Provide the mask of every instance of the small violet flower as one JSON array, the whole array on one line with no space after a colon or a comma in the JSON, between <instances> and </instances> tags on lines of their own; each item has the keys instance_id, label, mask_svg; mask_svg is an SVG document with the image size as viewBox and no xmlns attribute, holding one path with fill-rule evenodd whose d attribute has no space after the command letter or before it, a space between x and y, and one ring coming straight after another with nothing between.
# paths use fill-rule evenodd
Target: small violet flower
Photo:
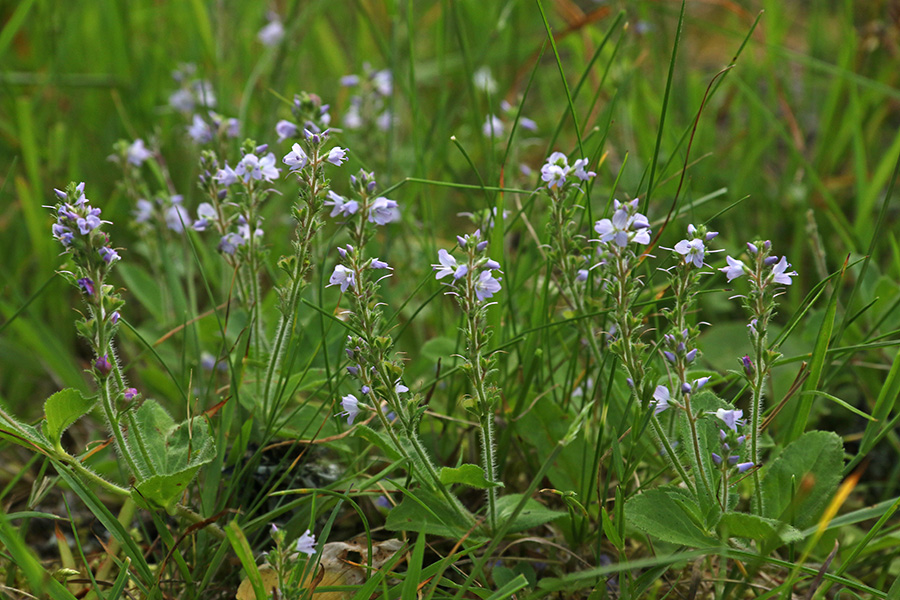
<instances>
[{"instance_id":1,"label":"small violet flower","mask_svg":"<svg viewBox=\"0 0 900 600\"><path fill-rule=\"evenodd\" d=\"M255 154L249 153L244 156L234 171L235 174L242 177L247 183L252 180L263 180L270 182L277 178L280 172L275 166L275 155L271 152L261 158L257 157Z\"/></svg>"},{"instance_id":2,"label":"small violet flower","mask_svg":"<svg viewBox=\"0 0 900 600\"><path fill-rule=\"evenodd\" d=\"M570 170L566 155L560 152L554 152L548 157L547 162L541 167L541 177L543 181L547 182L549 188L560 188L565 184L565 180Z\"/></svg>"},{"instance_id":3,"label":"small violet flower","mask_svg":"<svg viewBox=\"0 0 900 600\"><path fill-rule=\"evenodd\" d=\"M572 167L574 176L584 182L596 176L596 172L585 170L589 163L589 159L585 158L581 158L576 160Z\"/></svg>"},{"instance_id":4,"label":"small violet flower","mask_svg":"<svg viewBox=\"0 0 900 600\"><path fill-rule=\"evenodd\" d=\"M721 420L731 429L736 432L738 425L742 425L742 421L743 411L739 409L729 410L721 408L714 413Z\"/></svg>"},{"instance_id":5,"label":"small violet flower","mask_svg":"<svg viewBox=\"0 0 900 600\"><path fill-rule=\"evenodd\" d=\"M656 389L653 395L655 402L650 403L654 406L654 414L657 415L669 408L669 402L671 398L669 389L665 386L659 385Z\"/></svg>"},{"instance_id":6,"label":"small violet flower","mask_svg":"<svg viewBox=\"0 0 900 600\"><path fill-rule=\"evenodd\" d=\"M200 115L194 114L192 118L192 124L187 129L189 135L197 144L204 144L212 141L214 135L211 127Z\"/></svg>"},{"instance_id":7,"label":"small violet flower","mask_svg":"<svg viewBox=\"0 0 900 600\"><path fill-rule=\"evenodd\" d=\"M102 247L97 250L101 257L107 264L111 264L116 261L120 259L119 255L114 249L107 247Z\"/></svg>"},{"instance_id":8,"label":"small violet flower","mask_svg":"<svg viewBox=\"0 0 900 600\"><path fill-rule=\"evenodd\" d=\"M600 242L605 243L613 242L620 247L625 247L631 241L645 245L650 243L650 231L649 222L644 214L636 212L640 201L636 199L630 202L622 203L617 200L614 201L615 211L611 220L606 218L596 221L594 229L600 236Z\"/></svg>"},{"instance_id":9,"label":"small violet flower","mask_svg":"<svg viewBox=\"0 0 900 600\"><path fill-rule=\"evenodd\" d=\"M218 246L219 250L224 253L233 256L238 248L246 242L240 234L233 232L229 232L222 237Z\"/></svg>"},{"instance_id":10,"label":"small violet flower","mask_svg":"<svg viewBox=\"0 0 900 600\"><path fill-rule=\"evenodd\" d=\"M309 529L307 529L296 542L296 552L300 553L304 553L310 556L316 553L315 547L316 545L315 535L311 533Z\"/></svg>"},{"instance_id":11,"label":"small violet flower","mask_svg":"<svg viewBox=\"0 0 900 600\"><path fill-rule=\"evenodd\" d=\"M285 155L282 162L290 167L290 171L295 172L302 170L307 165L310 160L302 148L297 142L292 145L292 151Z\"/></svg>"},{"instance_id":12,"label":"small violet flower","mask_svg":"<svg viewBox=\"0 0 900 600\"><path fill-rule=\"evenodd\" d=\"M343 265L336 265L334 270L329 280L328 286L336 285L340 285L341 289L341 292L345 292L351 286L355 286L354 277L354 272Z\"/></svg>"},{"instance_id":13,"label":"small violet flower","mask_svg":"<svg viewBox=\"0 0 900 600\"><path fill-rule=\"evenodd\" d=\"M438 253L439 264L433 264L432 269L437 270L436 277L438 280L448 275L453 275L455 281L462 277L467 273L468 269L467 265L459 265L454 257L446 250L440 249Z\"/></svg>"},{"instance_id":14,"label":"small violet flower","mask_svg":"<svg viewBox=\"0 0 900 600\"><path fill-rule=\"evenodd\" d=\"M350 216L356 213L359 209L359 203L355 200L348 200L344 197L337 194L329 189L327 196L329 198L323 202L325 206L331 206L332 210L330 214L331 217L336 217L337 215Z\"/></svg>"},{"instance_id":15,"label":"small violet flower","mask_svg":"<svg viewBox=\"0 0 900 600\"><path fill-rule=\"evenodd\" d=\"M677 243L674 248L675 252L683 256L685 263L693 263L696 268L702 268L704 256L706 250L703 241L699 239L693 239L689 240L685 239Z\"/></svg>"},{"instance_id":16,"label":"small violet flower","mask_svg":"<svg viewBox=\"0 0 900 600\"><path fill-rule=\"evenodd\" d=\"M475 290L476 296L479 301L483 301L493 296L493 294L501 290L500 280L494 277L491 270L485 270L480 272L478 280L475 283Z\"/></svg>"},{"instance_id":17,"label":"small violet flower","mask_svg":"<svg viewBox=\"0 0 900 600\"><path fill-rule=\"evenodd\" d=\"M235 184L239 181L238 174L226 163L223 168L217 171L213 178L221 185L228 186Z\"/></svg>"},{"instance_id":18,"label":"small violet flower","mask_svg":"<svg viewBox=\"0 0 900 600\"><path fill-rule=\"evenodd\" d=\"M341 405L344 411L337 416L348 416L348 425L352 425L353 421L360 411L358 404L358 400L352 393L342 397Z\"/></svg>"},{"instance_id":19,"label":"small violet flower","mask_svg":"<svg viewBox=\"0 0 900 600\"><path fill-rule=\"evenodd\" d=\"M179 204L173 204L167 211L165 217L167 227L171 230L177 233L182 233L185 226L191 226L192 220L187 210Z\"/></svg>"},{"instance_id":20,"label":"small violet flower","mask_svg":"<svg viewBox=\"0 0 900 600\"><path fill-rule=\"evenodd\" d=\"M791 285L792 283L791 277L797 276L797 271L786 272L791 265L786 261L786 257L782 256L780 260L774 265L773 269L774 281L784 285Z\"/></svg>"},{"instance_id":21,"label":"small violet flower","mask_svg":"<svg viewBox=\"0 0 900 600\"><path fill-rule=\"evenodd\" d=\"M397 202L383 197L378 197L372 203L369 208L368 217L368 221L381 225L385 225L398 219L399 215L398 206Z\"/></svg>"},{"instance_id":22,"label":"small violet flower","mask_svg":"<svg viewBox=\"0 0 900 600\"><path fill-rule=\"evenodd\" d=\"M89 278L79 278L76 282L79 287L86 294L90 296L94 296L94 282Z\"/></svg>"},{"instance_id":23,"label":"small violet flower","mask_svg":"<svg viewBox=\"0 0 900 600\"><path fill-rule=\"evenodd\" d=\"M744 274L746 267L742 261L734 259L730 256L726 256L727 266L719 269L720 271L724 272L729 282L736 278L741 276Z\"/></svg>"},{"instance_id":24,"label":"small violet flower","mask_svg":"<svg viewBox=\"0 0 900 600\"><path fill-rule=\"evenodd\" d=\"M281 142L289 138L293 138L299 130L298 125L286 120L280 120L276 125L275 130L278 137L278 142Z\"/></svg>"},{"instance_id":25,"label":"small violet flower","mask_svg":"<svg viewBox=\"0 0 900 600\"><path fill-rule=\"evenodd\" d=\"M336 166L341 166L347 159L347 149L342 148L338 147L333 147L329 152L326 158L326 160Z\"/></svg>"},{"instance_id":26,"label":"small violet flower","mask_svg":"<svg viewBox=\"0 0 900 600\"><path fill-rule=\"evenodd\" d=\"M263 45L271 47L276 45L283 39L285 32L283 25L277 17L278 16L270 15L270 21L257 33L257 38Z\"/></svg>"},{"instance_id":27,"label":"small violet flower","mask_svg":"<svg viewBox=\"0 0 900 600\"><path fill-rule=\"evenodd\" d=\"M146 148L142 139L137 139L128 147L126 154L128 162L139 167L148 159L152 157L152 153Z\"/></svg>"}]
</instances>

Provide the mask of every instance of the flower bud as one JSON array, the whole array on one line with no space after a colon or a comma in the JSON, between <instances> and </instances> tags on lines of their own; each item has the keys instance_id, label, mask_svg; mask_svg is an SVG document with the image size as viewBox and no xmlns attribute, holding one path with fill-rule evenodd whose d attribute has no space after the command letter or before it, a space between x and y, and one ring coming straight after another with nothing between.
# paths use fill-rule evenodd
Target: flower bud
<instances>
[{"instance_id":1,"label":"flower bud","mask_svg":"<svg viewBox=\"0 0 900 600\"><path fill-rule=\"evenodd\" d=\"M112 366L108 358L108 353L97 359L94 364L95 369L99 372L101 376L106 377L112 371Z\"/></svg>"},{"instance_id":2,"label":"flower bud","mask_svg":"<svg viewBox=\"0 0 900 600\"><path fill-rule=\"evenodd\" d=\"M756 245L750 242L747 242L747 247L748 251L752 254L756 254L758 253L758 249Z\"/></svg>"},{"instance_id":3,"label":"flower bud","mask_svg":"<svg viewBox=\"0 0 900 600\"><path fill-rule=\"evenodd\" d=\"M749 377L753 375L754 371L754 367L750 357L745 355L742 359L742 363L745 374Z\"/></svg>"},{"instance_id":4,"label":"flower bud","mask_svg":"<svg viewBox=\"0 0 900 600\"><path fill-rule=\"evenodd\" d=\"M764 259L764 265L767 266L771 266L776 264L779 260L780 259L776 256L769 256Z\"/></svg>"}]
</instances>

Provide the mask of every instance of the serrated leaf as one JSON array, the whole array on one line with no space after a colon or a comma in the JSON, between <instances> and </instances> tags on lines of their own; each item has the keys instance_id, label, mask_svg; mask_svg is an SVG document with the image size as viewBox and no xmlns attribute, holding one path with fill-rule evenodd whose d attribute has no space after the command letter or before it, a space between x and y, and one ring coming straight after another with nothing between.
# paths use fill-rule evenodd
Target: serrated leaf
<instances>
[{"instance_id":1,"label":"serrated leaf","mask_svg":"<svg viewBox=\"0 0 900 600\"><path fill-rule=\"evenodd\" d=\"M68 388L57 392L49 397L45 402L44 408L46 419L46 434L53 445L58 445L63 432L80 418L91 410L96 402L96 397L84 398L79 390Z\"/></svg>"},{"instance_id":2,"label":"serrated leaf","mask_svg":"<svg viewBox=\"0 0 900 600\"><path fill-rule=\"evenodd\" d=\"M126 443L141 472L137 473L134 497L142 506L161 507L168 509L172 507L201 466L213 460L216 454L214 441L204 418L197 418L176 424L170 415L154 400L148 400L133 414L129 415L130 426Z\"/></svg>"},{"instance_id":3,"label":"serrated leaf","mask_svg":"<svg viewBox=\"0 0 900 600\"><path fill-rule=\"evenodd\" d=\"M721 534L731 537L749 538L762 542L766 542L769 548L775 539L785 543L795 542L802 539L801 531L782 522L752 514L730 512L723 515L718 527Z\"/></svg>"},{"instance_id":4,"label":"serrated leaf","mask_svg":"<svg viewBox=\"0 0 900 600\"><path fill-rule=\"evenodd\" d=\"M548 508L533 499L529 499L522 510L516 517L508 532L513 533L533 528L555 520L566 515L566 513ZM522 498L522 494L510 494L496 499L497 519L501 522L507 520Z\"/></svg>"},{"instance_id":5,"label":"serrated leaf","mask_svg":"<svg viewBox=\"0 0 900 600\"><path fill-rule=\"evenodd\" d=\"M686 546L701 548L717 545L718 541L706 533L694 520L700 511L695 505L695 515L691 515L687 496L679 496L680 503L664 487L643 492L643 493L628 500L625 507L626 520L635 527L664 541Z\"/></svg>"},{"instance_id":6,"label":"serrated leaf","mask_svg":"<svg viewBox=\"0 0 900 600\"><path fill-rule=\"evenodd\" d=\"M841 480L843 461L843 450L841 438L835 433L823 431L811 431L803 435L785 448L781 455L774 461L765 473L762 480L763 516L785 522L799 528L805 527L816 521L822 509L832 496Z\"/></svg>"},{"instance_id":7,"label":"serrated leaf","mask_svg":"<svg viewBox=\"0 0 900 600\"><path fill-rule=\"evenodd\" d=\"M448 485L461 483L475 488L484 489L499 487L503 487L503 484L499 482L493 482L486 479L482 468L473 464L464 464L457 468L443 467L440 472L440 479L441 483Z\"/></svg>"}]
</instances>

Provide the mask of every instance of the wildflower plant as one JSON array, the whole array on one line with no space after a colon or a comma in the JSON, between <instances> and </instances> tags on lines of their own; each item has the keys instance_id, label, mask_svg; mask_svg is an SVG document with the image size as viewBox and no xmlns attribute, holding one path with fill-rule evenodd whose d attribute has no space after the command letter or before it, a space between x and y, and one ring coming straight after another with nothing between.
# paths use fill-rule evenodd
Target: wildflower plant
<instances>
[{"instance_id":1,"label":"wildflower plant","mask_svg":"<svg viewBox=\"0 0 900 600\"><path fill-rule=\"evenodd\" d=\"M459 247L464 253L465 261L460 263L446 250L439 250L439 263L432 265L438 280L444 280L452 289L446 293L455 297L465 317L465 323L462 329L466 342L463 370L467 373L473 394L465 399L463 404L478 420L481 439L482 468L487 489L487 521L489 529L493 531L497 525L497 488L502 485L497 476L495 429L494 421L500 395L493 382L494 358L487 351L491 332L487 325L487 310L495 302L487 302L497 293L501 291L501 265L487 255L488 242L481 239L480 234L457 236Z\"/></svg>"},{"instance_id":2,"label":"wildflower plant","mask_svg":"<svg viewBox=\"0 0 900 600\"><path fill-rule=\"evenodd\" d=\"M772 253L772 242L760 240L746 244L749 265L727 255L727 266L720 269L730 281L746 275L749 282L749 292L742 297L742 303L750 318L747 328L753 354L741 359L741 370L751 391L750 416L749 422L750 432L750 461L754 464L760 464L760 445L759 441L766 381L774 364L782 356L776 348L769 348L768 337L769 323L776 310L776 297L781 294L784 286L792 285L792 278L798 274L791 270L785 256L780 257ZM763 497L759 471L753 471L756 512L763 512Z\"/></svg>"},{"instance_id":3,"label":"wildflower plant","mask_svg":"<svg viewBox=\"0 0 900 600\"><path fill-rule=\"evenodd\" d=\"M200 519L182 500L182 494L201 466L210 462L215 455L215 446L206 422L201 418L178 423L153 399L144 399L137 389L128 385L115 348L115 336L123 321L124 302L110 279L111 270L121 259L119 251L112 243L105 226L112 223L101 218L102 210L87 199L84 183L71 184L64 190L55 190L57 204L52 207L55 218L51 234L61 246L68 263L61 274L81 292L86 309L76 325L79 335L87 342L92 355L89 372L97 392L96 396L85 398L79 391L69 388L56 393L45 402L45 424L39 429L21 423L3 412L0 417L17 432L17 439L27 447L38 450L53 461L59 473L72 484L79 479L122 497L130 497L140 506L152 509L164 508L195 522ZM65 430L95 407L99 406L111 434L115 449L126 465L131 482L128 488L108 480L84 464L83 457L70 455L61 445L61 436Z\"/></svg>"},{"instance_id":4,"label":"wildflower plant","mask_svg":"<svg viewBox=\"0 0 900 600\"><path fill-rule=\"evenodd\" d=\"M394 355L392 339L380 307L378 292L381 280L391 276L393 270L386 261L366 255L367 244L377 230L397 219L398 203L378 195L375 175L362 170L350 178L352 200L331 193L332 216L344 220L352 243L338 249L339 263L334 268L328 286L338 286L350 301L349 321L355 331L347 338L347 355L350 361L347 371L358 383L363 403L352 394L343 397L341 403L349 425L362 408L373 410L394 451L409 461L411 471L421 483L444 499L448 508L465 524L472 519L459 501L445 486L431 456L420 439L419 429L425 410L417 394L409 394L409 388L402 383L404 366ZM396 417L389 420L387 408Z\"/></svg>"}]
</instances>

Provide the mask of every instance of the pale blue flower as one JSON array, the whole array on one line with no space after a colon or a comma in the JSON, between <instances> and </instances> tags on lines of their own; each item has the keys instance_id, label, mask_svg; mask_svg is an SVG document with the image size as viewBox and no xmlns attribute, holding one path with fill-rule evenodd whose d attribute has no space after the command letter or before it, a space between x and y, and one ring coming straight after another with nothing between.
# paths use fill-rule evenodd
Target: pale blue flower
<instances>
[{"instance_id":1,"label":"pale blue flower","mask_svg":"<svg viewBox=\"0 0 900 600\"><path fill-rule=\"evenodd\" d=\"M229 186L239 181L237 173L226 163L223 168L218 170L214 177L214 178L220 185Z\"/></svg>"},{"instance_id":2,"label":"pale blue flower","mask_svg":"<svg viewBox=\"0 0 900 600\"><path fill-rule=\"evenodd\" d=\"M341 292L345 292L351 286L355 286L354 277L354 272L350 269L342 265L336 265L334 270L329 280L328 286L336 285L340 285Z\"/></svg>"},{"instance_id":3,"label":"pale blue flower","mask_svg":"<svg viewBox=\"0 0 900 600\"><path fill-rule=\"evenodd\" d=\"M287 120L280 120L276 125L275 130L278 137L278 142L281 142L289 138L293 138L297 133L299 129L297 125Z\"/></svg>"},{"instance_id":4,"label":"pale blue flower","mask_svg":"<svg viewBox=\"0 0 900 600\"><path fill-rule=\"evenodd\" d=\"M724 272L729 282L738 277L742 276L744 273L746 268L742 261L735 259L730 256L726 256L727 266L719 269L720 271Z\"/></svg>"},{"instance_id":5,"label":"pale blue flower","mask_svg":"<svg viewBox=\"0 0 900 600\"><path fill-rule=\"evenodd\" d=\"M369 208L368 215L368 221L376 223L378 225L384 225L398 219L399 217L398 206L397 202L381 197L377 197L372 203Z\"/></svg>"},{"instance_id":6,"label":"pale blue flower","mask_svg":"<svg viewBox=\"0 0 900 600\"><path fill-rule=\"evenodd\" d=\"M173 204L167 211L165 215L166 224L169 229L177 233L182 233L185 226L191 226L192 220L187 210L179 204Z\"/></svg>"},{"instance_id":7,"label":"pale blue flower","mask_svg":"<svg viewBox=\"0 0 900 600\"><path fill-rule=\"evenodd\" d=\"M464 276L467 272L467 266L458 264L455 258L447 250L440 249L438 253L439 263L431 265L433 269L438 271L436 274L436 279L441 279L448 275L453 275L454 279L458 279Z\"/></svg>"},{"instance_id":8,"label":"pale blue flower","mask_svg":"<svg viewBox=\"0 0 900 600\"><path fill-rule=\"evenodd\" d=\"M198 114L194 114L192 118L192 124L188 128L188 134L197 144L204 144L212 141L214 134L209 124Z\"/></svg>"},{"instance_id":9,"label":"pale blue flower","mask_svg":"<svg viewBox=\"0 0 900 600\"><path fill-rule=\"evenodd\" d=\"M678 242L674 247L674 251L683 256L685 263L693 263L696 268L701 268L703 265L703 261L706 249L702 240L697 238L689 240L685 239Z\"/></svg>"},{"instance_id":10,"label":"pale blue flower","mask_svg":"<svg viewBox=\"0 0 900 600\"><path fill-rule=\"evenodd\" d=\"M312 534L308 528L296 542L296 552L300 553L304 553L310 556L316 553L315 547L316 545L315 535Z\"/></svg>"},{"instance_id":11,"label":"pale blue flower","mask_svg":"<svg viewBox=\"0 0 900 600\"><path fill-rule=\"evenodd\" d=\"M258 32L257 36L258 40L265 46L275 46L282 40L285 34L284 26L278 18L275 16Z\"/></svg>"},{"instance_id":12,"label":"pale blue flower","mask_svg":"<svg viewBox=\"0 0 900 600\"><path fill-rule=\"evenodd\" d=\"M303 169L307 165L309 161L308 157L302 148L297 142L292 145L292 151L285 155L282 162L290 167L290 170L295 172Z\"/></svg>"},{"instance_id":13,"label":"pale blue flower","mask_svg":"<svg viewBox=\"0 0 900 600\"><path fill-rule=\"evenodd\" d=\"M473 73L473 83L476 88L491 95L493 95L497 90L497 81L493 78L490 67L486 66L482 66Z\"/></svg>"},{"instance_id":14,"label":"pale blue flower","mask_svg":"<svg viewBox=\"0 0 900 600\"><path fill-rule=\"evenodd\" d=\"M385 97L392 95L392 74L390 70L384 69L372 73L371 80L375 88L376 92Z\"/></svg>"},{"instance_id":15,"label":"pale blue flower","mask_svg":"<svg viewBox=\"0 0 900 600\"><path fill-rule=\"evenodd\" d=\"M347 159L347 149L342 148L338 147L333 147L329 152L326 158L326 160L336 166L341 166Z\"/></svg>"},{"instance_id":16,"label":"pale blue flower","mask_svg":"<svg viewBox=\"0 0 900 600\"><path fill-rule=\"evenodd\" d=\"M479 273L478 279L475 283L475 290L476 296L479 301L483 301L493 296L493 294L501 290L500 280L494 277L491 270L484 270Z\"/></svg>"},{"instance_id":17,"label":"pale blue flower","mask_svg":"<svg viewBox=\"0 0 900 600\"><path fill-rule=\"evenodd\" d=\"M200 232L205 231L211 220L215 220L217 217L216 211L212 204L206 202L199 204L197 211L198 219L193 224L193 229Z\"/></svg>"},{"instance_id":18,"label":"pale blue flower","mask_svg":"<svg viewBox=\"0 0 900 600\"><path fill-rule=\"evenodd\" d=\"M792 283L791 277L797 276L797 271L786 272L791 265L786 261L786 257L782 256L780 260L774 265L773 270L774 282L786 285L791 285Z\"/></svg>"},{"instance_id":19,"label":"pale blue flower","mask_svg":"<svg viewBox=\"0 0 900 600\"><path fill-rule=\"evenodd\" d=\"M743 424L742 420L743 412L739 409L728 410L721 408L716 411L716 416L720 419L731 429L736 432L738 426Z\"/></svg>"},{"instance_id":20,"label":"pale blue flower","mask_svg":"<svg viewBox=\"0 0 900 600\"><path fill-rule=\"evenodd\" d=\"M329 190L327 194L328 198L323 204L326 206L331 206L332 210L329 216L334 217L340 214L348 217L356 213L360 207L356 200L350 200Z\"/></svg>"},{"instance_id":21,"label":"pale blue flower","mask_svg":"<svg viewBox=\"0 0 900 600\"><path fill-rule=\"evenodd\" d=\"M655 388L653 396L654 401L650 403L654 408L654 414L657 415L669 408L669 402L671 399L670 391L666 386L660 385Z\"/></svg>"},{"instance_id":22,"label":"pale blue flower","mask_svg":"<svg viewBox=\"0 0 900 600\"><path fill-rule=\"evenodd\" d=\"M275 166L275 155L271 152L261 158L252 153L246 154L234 170L235 174L242 177L247 182L254 180L263 180L270 182L278 177L280 171Z\"/></svg>"},{"instance_id":23,"label":"pale blue flower","mask_svg":"<svg viewBox=\"0 0 900 600\"><path fill-rule=\"evenodd\" d=\"M605 243L613 242L620 247L625 247L631 241L645 245L650 243L650 231L648 219L643 214L636 212L640 200L636 199L627 203L621 203L617 200L613 201L615 209L612 219L603 218L595 223L594 229L600 236L600 242Z\"/></svg>"},{"instance_id":24,"label":"pale blue flower","mask_svg":"<svg viewBox=\"0 0 900 600\"><path fill-rule=\"evenodd\" d=\"M341 405L344 410L344 412L338 414L338 416L348 416L348 425L352 425L355 418L360 412L357 398L353 394L349 394L342 397Z\"/></svg>"},{"instance_id":25,"label":"pale blue flower","mask_svg":"<svg viewBox=\"0 0 900 600\"><path fill-rule=\"evenodd\" d=\"M575 176L582 181L587 181L596 176L596 172L585 170L589 163L589 158L582 158L576 160L572 167Z\"/></svg>"},{"instance_id":26,"label":"pale blue flower","mask_svg":"<svg viewBox=\"0 0 900 600\"><path fill-rule=\"evenodd\" d=\"M146 148L142 139L137 139L128 147L126 154L128 162L136 166L140 166L148 159L152 157L152 153Z\"/></svg>"},{"instance_id":27,"label":"pale blue flower","mask_svg":"<svg viewBox=\"0 0 900 600\"><path fill-rule=\"evenodd\" d=\"M565 183L566 178L571 169L568 164L566 155L560 152L553 152L541 169L541 179L548 184L548 188L561 188Z\"/></svg>"},{"instance_id":28,"label":"pale blue flower","mask_svg":"<svg viewBox=\"0 0 900 600\"><path fill-rule=\"evenodd\" d=\"M136 203L136 209L133 213L136 223L142 223L151 219L153 215L154 209L153 203L145 199L138 199Z\"/></svg>"},{"instance_id":29,"label":"pale blue flower","mask_svg":"<svg viewBox=\"0 0 900 600\"><path fill-rule=\"evenodd\" d=\"M244 239L240 234L233 232L229 232L222 237L218 246L218 249L222 252L229 255L234 255L238 247L239 247L245 243Z\"/></svg>"},{"instance_id":30,"label":"pale blue flower","mask_svg":"<svg viewBox=\"0 0 900 600\"><path fill-rule=\"evenodd\" d=\"M380 259L376 257L371 260L369 264L369 268L376 269L384 269L393 270L385 261L381 261Z\"/></svg>"},{"instance_id":31,"label":"pale blue flower","mask_svg":"<svg viewBox=\"0 0 900 600\"><path fill-rule=\"evenodd\" d=\"M499 137L503 135L504 131L504 126L502 121L495 115L491 114L486 117L486 120L482 128L482 132L485 137Z\"/></svg>"}]
</instances>

